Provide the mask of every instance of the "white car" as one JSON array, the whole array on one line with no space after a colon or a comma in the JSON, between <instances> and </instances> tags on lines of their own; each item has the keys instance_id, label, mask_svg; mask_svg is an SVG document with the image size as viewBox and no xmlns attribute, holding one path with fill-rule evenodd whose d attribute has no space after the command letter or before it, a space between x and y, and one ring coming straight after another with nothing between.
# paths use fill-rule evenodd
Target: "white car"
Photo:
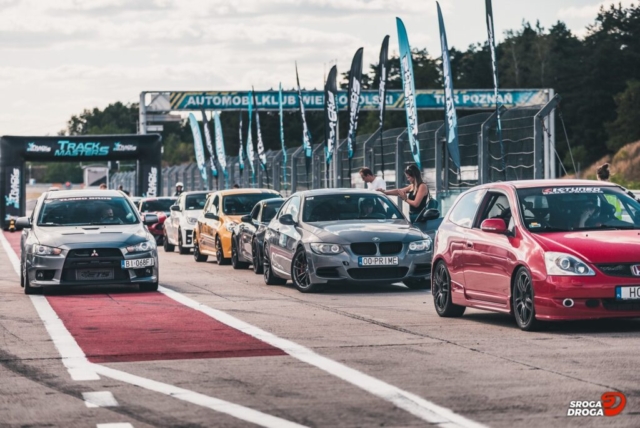
<instances>
[{"instance_id":1,"label":"white car","mask_svg":"<svg viewBox=\"0 0 640 428\"><path fill-rule=\"evenodd\" d=\"M182 193L175 204L170 209L170 215L166 220L164 224L165 239L163 247L166 252L173 252L177 245L180 254L188 254L193 246L193 230L199 216L202 212L207 196L211 192L205 191L192 191Z\"/></svg>"}]
</instances>

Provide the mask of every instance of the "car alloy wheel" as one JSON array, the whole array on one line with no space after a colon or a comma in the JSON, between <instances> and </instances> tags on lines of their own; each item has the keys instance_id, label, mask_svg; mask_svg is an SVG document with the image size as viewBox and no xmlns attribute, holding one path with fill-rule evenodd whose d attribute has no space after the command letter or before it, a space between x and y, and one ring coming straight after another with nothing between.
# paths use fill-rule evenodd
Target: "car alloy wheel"
<instances>
[{"instance_id":1,"label":"car alloy wheel","mask_svg":"<svg viewBox=\"0 0 640 428\"><path fill-rule=\"evenodd\" d=\"M183 246L182 231L180 230L178 230L178 245L179 253L182 254L187 254L191 251L190 250L189 248L184 248Z\"/></svg>"},{"instance_id":2,"label":"car alloy wheel","mask_svg":"<svg viewBox=\"0 0 640 428\"><path fill-rule=\"evenodd\" d=\"M194 260L197 262L206 262L208 258L208 256L206 255L202 255L199 250L199 246L197 241L198 240L194 239L194 250L193 254L194 256Z\"/></svg>"},{"instance_id":3,"label":"car alloy wheel","mask_svg":"<svg viewBox=\"0 0 640 428\"><path fill-rule=\"evenodd\" d=\"M237 246L235 242L236 242L236 240L234 236L232 236L232 253L231 262L234 269L245 269L248 267L248 263L242 262L239 261L238 254Z\"/></svg>"},{"instance_id":4,"label":"car alloy wheel","mask_svg":"<svg viewBox=\"0 0 640 428\"><path fill-rule=\"evenodd\" d=\"M285 285L287 281L284 279L277 277L273 272L270 263L265 253L264 262L264 272L263 277L266 285Z\"/></svg>"},{"instance_id":5,"label":"car alloy wheel","mask_svg":"<svg viewBox=\"0 0 640 428\"><path fill-rule=\"evenodd\" d=\"M175 248L175 246L174 245L169 243L168 237L165 235L164 239L163 248L165 252L174 252ZM165 229L165 233L166 235L166 231Z\"/></svg>"},{"instance_id":6,"label":"car alloy wheel","mask_svg":"<svg viewBox=\"0 0 640 428\"><path fill-rule=\"evenodd\" d=\"M451 283L450 276L445 263L441 261L439 261L434 270L432 284L432 291L435 309L439 316L444 317L458 317L462 316L466 308L452 303L451 288Z\"/></svg>"},{"instance_id":7,"label":"car alloy wheel","mask_svg":"<svg viewBox=\"0 0 640 428\"><path fill-rule=\"evenodd\" d=\"M219 235L217 238L216 236L216 260L219 265L227 265L231 262L229 258L225 258L224 255L221 242Z\"/></svg>"},{"instance_id":8,"label":"car alloy wheel","mask_svg":"<svg viewBox=\"0 0 640 428\"><path fill-rule=\"evenodd\" d=\"M512 297L513 301L512 303L514 315L516 322L521 329L525 331L532 331L540 328L540 323L536 320L535 315L534 299L533 288L530 274L524 267L520 267L515 276Z\"/></svg>"},{"instance_id":9,"label":"car alloy wheel","mask_svg":"<svg viewBox=\"0 0 640 428\"><path fill-rule=\"evenodd\" d=\"M312 292L318 289L317 285L312 283L311 280L309 265L307 258L306 252L303 248L299 248L295 254L292 266L292 277L294 285L302 292Z\"/></svg>"},{"instance_id":10,"label":"car alloy wheel","mask_svg":"<svg viewBox=\"0 0 640 428\"><path fill-rule=\"evenodd\" d=\"M260 255L258 246L256 240L253 240L252 245L252 260L253 270L255 274L262 274L264 269L262 261Z\"/></svg>"}]
</instances>

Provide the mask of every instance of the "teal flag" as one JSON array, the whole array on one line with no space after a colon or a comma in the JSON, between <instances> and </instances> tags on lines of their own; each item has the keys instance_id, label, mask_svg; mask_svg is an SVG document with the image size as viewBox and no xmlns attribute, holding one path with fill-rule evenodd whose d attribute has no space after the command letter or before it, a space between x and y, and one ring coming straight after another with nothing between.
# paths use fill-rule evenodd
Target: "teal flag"
<instances>
[{"instance_id":1,"label":"teal flag","mask_svg":"<svg viewBox=\"0 0 640 428\"><path fill-rule=\"evenodd\" d=\"M405 109L407 120L409 142L411 151L413 158L419 169L421 169L420 153L418 135L418 121L415 97L415 86L413 74L411 51L405 27L401 19L396 17L399 43L401 72L405 102Z\"/></svg>"},{"instance_id":2,"label":"teal flag","mask_svg":"<svg viewBox=\"0 0 640 428\"><path fill-rule=\"evenodd\" d=\"M227 186L227 181L228 175L225 149L221 123L220 118L220 112L216 111L213 115L214 123L215 141L215 145L216 155L219 163L223 172L225 179L225 189Z\"/></svg>"},{"instance_id":3,"label":"teal flag","mask_svg":"<svg viewBox=\"0 0 640 428\"><path fill-rule=\"evenodd\" d=\"M193 136L194 140L194 144L197 166L201 174L204 183L208 183L207 170L205 164L205 158L203 145L201 133L199 124L193 113L189 113L189 121Z\"/></svg>"}]
</instances>

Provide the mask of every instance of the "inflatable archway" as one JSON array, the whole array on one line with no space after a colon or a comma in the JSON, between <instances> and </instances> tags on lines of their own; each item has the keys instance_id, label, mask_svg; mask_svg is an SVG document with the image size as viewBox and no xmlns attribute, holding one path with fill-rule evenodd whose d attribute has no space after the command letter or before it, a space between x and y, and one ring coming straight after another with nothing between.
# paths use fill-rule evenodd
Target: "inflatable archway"
<instances>
[{"instance_id":1,"label":"inflatable archway","mask_svg":"<svg viewBox=\"0 0 640 428\"><path fill-rule=\"evenodd\" d=\"M0 204L0 221L3 227L12 218L25 215L26 193L26 184L24 180L24 161L51 162L67 161L72 162L128 160L135 160L137 164L136 195L159 196L161 191L161 136L156 134L147 135L111 135L27 137L23 136L4 136L0 138L0 185L5 199Z\"/></svg>"}]
</instances>

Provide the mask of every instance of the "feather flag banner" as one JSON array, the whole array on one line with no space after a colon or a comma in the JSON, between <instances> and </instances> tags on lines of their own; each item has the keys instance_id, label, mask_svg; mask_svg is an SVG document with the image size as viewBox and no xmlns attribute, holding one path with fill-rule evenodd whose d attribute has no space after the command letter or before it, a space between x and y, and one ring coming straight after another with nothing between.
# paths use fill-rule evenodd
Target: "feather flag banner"
<instances>
[{"instance_id":1,"label":"feather flag banner","mask_svg":"<svg viewBox=\"0 0 640 428\"><path fill-rule=\"evenodd\" d=\"M216 165L216 154L214 150L210 131L208 121L205 110L202 110L203 122L203 126L205 138L205 142L209 155L210 167L214 178L218 177L218 171Z\"/></svg>"},{"instance_id":2,"label":"feather flag banner","mask_svg":"<svg viewBox=\"0 0 640 428\"><path fill-rule=\"evenodd\" d=\"M201 174L203 180L206 184L208 182L208 178L207 171L205 165L205 158L203 145L201 133L199 124L193 113L189 113L189 121L193 136L194 140L194 144L197 166Z\"/></svg>"}]
</instances>

